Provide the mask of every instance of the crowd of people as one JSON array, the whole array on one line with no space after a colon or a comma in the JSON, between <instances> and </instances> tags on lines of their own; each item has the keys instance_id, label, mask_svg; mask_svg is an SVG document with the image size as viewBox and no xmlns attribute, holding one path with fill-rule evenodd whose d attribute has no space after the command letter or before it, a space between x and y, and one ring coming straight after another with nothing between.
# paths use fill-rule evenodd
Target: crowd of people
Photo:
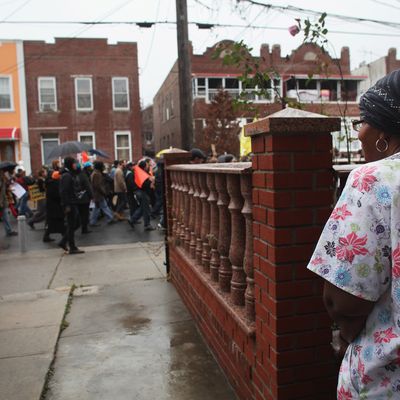
<instances>
[{"instance_id":1,"label":"crowd of people","mask_svg":"<svg viewBox=\"0 0 400 400\"><path fill-rule=\"evenodd\" d=\"M65 157L62 163L58 160L54 160L49 168L44 165L35 177L26 176L24 169L18 166L10 170L0 170L0 211L6 235L17 236L17 232L13 230L9 215L24 215L31 229L35 229L35 224L45 222L44 242L52 242L56 240L50 235L61 234L61 239L57 244L66 252L73 254L84 253L75 243L75 231L80 228L82 234L90 234L90 227L99 227L99 218L104 218L109 225L121 221L127 221L132 228L143 221L145 232L157 229L151 224L151 219L158 219L157 228L164 229L163 203L163 168L162 161L156 162L149 158L143 158L136 163L116 159L111 166L99 161L80 163L73 157ZM44 195L36 203L36 212L32 211L29 206L29 186L37 184L38 190ZM11 190L13 183L18 183L26 192L17 200ZM124 217L128 208L129 216Z\"/></svg>"}]
</instances>

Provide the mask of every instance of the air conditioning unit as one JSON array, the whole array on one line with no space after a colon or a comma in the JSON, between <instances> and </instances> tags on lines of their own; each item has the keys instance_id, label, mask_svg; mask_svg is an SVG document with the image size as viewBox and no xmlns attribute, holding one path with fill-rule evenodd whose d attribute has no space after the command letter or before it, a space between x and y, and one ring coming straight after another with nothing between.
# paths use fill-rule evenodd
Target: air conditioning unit
<instances>
[{"instance_id":1,"label":"air conditioning unit","mask_svg":"<svg viewBox=\"0 0 400 400\"><path fill-rule=\"evenodd\" d=\"M55 105L53 104L42 104L40 108L40 111L45 112L52 111L56 111L55 109Z\"/></svg>"}]
</instances>

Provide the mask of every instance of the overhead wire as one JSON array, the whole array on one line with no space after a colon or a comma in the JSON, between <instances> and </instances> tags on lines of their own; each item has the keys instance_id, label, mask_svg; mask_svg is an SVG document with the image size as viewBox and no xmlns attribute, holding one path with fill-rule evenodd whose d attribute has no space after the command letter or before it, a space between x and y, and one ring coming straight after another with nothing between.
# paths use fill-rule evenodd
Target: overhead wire
<instances>
[{"instance_id":1,"label":"overhead wire","mask_svg":"<svg viewBox=\"0 0 400 400\"><path fill-rule=\"evenodd\" d=\"M117 12L127 5L136 0L127 0L122 3L116 7L110 10L102 17L98 21L94 21L90 24L84 24L89 25L80 30L71 37L70 37L58 47L64 46L71 41L75 39L81 34L90 29L94 26L104 21L104 20ZM49 52L44 52L36 57L33 58L28 61L23 61L0 71L0 73L11 73L17 71L21 68L34 62L39 60L43 57L47 55L51 54L52 50L48 51ZM2 21L1 23L7 23L10 21Z\"/></svg>"},{"instance_id":2,"label":"overhead wire","mask_svg":"<svg viewBox=\"0 0 400 400\"><path fill-rule=\"evenodd\" d=\"M23 8L29 3L33 0L27 0L19 6L9 14L1 20L0 21L0 22L4 22L9 18L13 16L19 11Z\"/></svg>"}]
</instances>

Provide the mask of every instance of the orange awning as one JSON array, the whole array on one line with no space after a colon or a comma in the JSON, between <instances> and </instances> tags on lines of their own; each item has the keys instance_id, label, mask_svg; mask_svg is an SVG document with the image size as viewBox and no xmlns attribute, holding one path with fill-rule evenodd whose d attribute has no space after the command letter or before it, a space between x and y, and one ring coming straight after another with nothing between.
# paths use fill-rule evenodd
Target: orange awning
<instances>
[{"instance_id":1,"label":"orange awning","mask_svg":"<svg viewBox=\"0 0 400 400\"><path fill-rule=\"evenodd\" d=\"M8 140L6 141L15 140L19 140L20 138L20 129L16 127L8 128L4 127L0 127L0 140Z\"/></svg>"}]
</instances>

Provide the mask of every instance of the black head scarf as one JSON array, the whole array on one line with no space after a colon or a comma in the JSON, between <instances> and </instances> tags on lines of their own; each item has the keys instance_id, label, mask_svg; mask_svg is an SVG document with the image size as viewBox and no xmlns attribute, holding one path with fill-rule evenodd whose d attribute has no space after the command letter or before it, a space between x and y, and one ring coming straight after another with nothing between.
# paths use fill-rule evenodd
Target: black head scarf
<instances>
[{"instance_id":1,"label":"black head scarf","mask_svg":"<svg viewBox=\"0 0 400 400\"><path fill-rule=\"evenodd\" d=\"M365 93L361 97L359 106L360 110L361 118L370 125L388 134L396 134L400 135L400 70L396 70L379 80Z\"/></svg>"}]
</instances>

